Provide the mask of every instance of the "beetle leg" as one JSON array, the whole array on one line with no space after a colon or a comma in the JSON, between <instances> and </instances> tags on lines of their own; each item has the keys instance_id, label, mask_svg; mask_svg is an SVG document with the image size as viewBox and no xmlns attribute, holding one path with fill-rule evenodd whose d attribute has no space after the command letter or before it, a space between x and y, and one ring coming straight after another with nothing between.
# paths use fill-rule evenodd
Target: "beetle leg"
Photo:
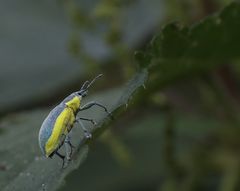
<instances>
[{"instance_id":1,"label":"beetle leg","mask_svg":"<svg viewBox=\"0 0 240 191\"><path fill-rule=\"evenodd\" d=\"M113 118L113 117L111 113L109 112L105 106L95 101L91 101L93 102L90 102L86 104L79 109L79 111L85 110L91 108L93 106L97 106L103 108L106 113L111 117L112 120Z\"/></svg>"},{"instance_id":2,"label":"beetle leg","mask_svg":"<svg viewBox=\"0 0 240 191\"><path fill-rule=\"evenodd\" d=\"M58 149L60 149L64 143L65 138L66 140L66 135L64 134L62 134L60 138L60 143L58 147Z\"/></svg>"},{"instance_id":3,"label":"beetle leg","mask_svg":"<svg viewBox=\"0 0 240 191\"><path fill-rule=\"evenodd\" d=\"M81 121L82 120L76 120L76 122L78 122L83 130L86 138L88 139L92 137L91 133L89 132Z\"/></svg>"},{"instance_id":4,"label":"beetle leg","mask_svg":"<svg viewBox=\"0 0 240 191\"><path fill-rule=\"evenodd\" d=\"M75 148L74 144L73 146L72 143L70 141L66 141L68 142L64 142L67 143L71 148Z\"/></svg>"},{"instance_id":5,"label":"beetle leg","mask_svg":"<svg viewBox=\"0 0 240 191\"><path fill-rule=\"evenodd\" d=\"M70 140L70 136L68 135L67 134L65 141L64 140L67 155L67 160L70 160L72 155L73 148L75 148L72 144ZM68 145L70 148L70 152L68 152Z\"/></svg>"},{"instance_id":6,"label":"beetle leg","mask_svg":"<svg viewBox=\"0 0 240 191\"><path fill-rule=\"evenodd\" d=\"M79 117L80 118L76 119L76 121L81 120L89 121L90 122L94 125L98 124L92 119L85 118Z\"/></svg>"},{"instance_id":7,"label":"beetle leg","mask_svg":"<svg viewBox=\"0 0 240 191\"><path fill-rule=\"evenodd\" d=\"M65 160L65 156L60 154L57 150L56 153L55 151L56 155L62 159L62 168L64 168Z\"/></svg>"}]
</instances>

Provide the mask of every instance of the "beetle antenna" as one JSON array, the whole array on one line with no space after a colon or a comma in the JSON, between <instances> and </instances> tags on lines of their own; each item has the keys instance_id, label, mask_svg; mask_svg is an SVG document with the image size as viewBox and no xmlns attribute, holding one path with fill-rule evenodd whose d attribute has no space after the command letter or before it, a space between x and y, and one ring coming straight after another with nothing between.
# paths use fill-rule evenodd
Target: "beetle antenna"
<instances>
[{"instance_id":1,"label":"beetle antenna","mask_svg":"<svg viewBox=\"0 0 240 191\"><path fill-rule=\"evenodd\" d=\"M87 86L85 89L87 90L97 79L103 76L103 74L100 74L94 78ZM84 82L84 84L85 84L85 83Z\"/></svg>"},{"instance_id":2,"label":"beetle antenna","mask_svg":"<svg viewBox=\"0 0 240 191\"><path fill-rule=\"evenodd\" d=\"M82 90L86 89L89 84L89 81L85 81L80 90Z\"/></svg>"}]
</instances>

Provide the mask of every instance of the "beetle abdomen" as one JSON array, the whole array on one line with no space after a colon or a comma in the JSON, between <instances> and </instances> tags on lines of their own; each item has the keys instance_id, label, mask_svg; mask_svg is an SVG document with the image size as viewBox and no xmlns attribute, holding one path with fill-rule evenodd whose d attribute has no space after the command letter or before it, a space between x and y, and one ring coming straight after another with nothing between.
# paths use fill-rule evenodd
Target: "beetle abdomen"
<instances>
[{"instance_id":1,"label":"beetle abdomen","mask_svg":"<svg viewBox=\"0 0 240 191\"><path fill-rule=\"evenodd\" d=\"M46 143L45 147L46 155L48 156L62 145L64 141L66 136L71 129L73 125L75 119L72 108L66 107L60 114L56 120L53 130L51 135Z\"/></svg>"},{"instance_id":2,"label":"beetle abdomen","mask_svg":"<svg viewBox=\"0 0 240 191\"><path fill-rule=\"evenodd\" d=\"M75 119L74 115L71 109L66 107L64 106L66 105L61 104L56 107L52 110L44 121L41 127L39 134L39 144L41 149L44 154L44 155L49 156L53 152L56 150L63 140L61 140L62 133L63 134L67 135L67 128L69 128L69 126L72 126Z\"/></svg>"}]
</instances>

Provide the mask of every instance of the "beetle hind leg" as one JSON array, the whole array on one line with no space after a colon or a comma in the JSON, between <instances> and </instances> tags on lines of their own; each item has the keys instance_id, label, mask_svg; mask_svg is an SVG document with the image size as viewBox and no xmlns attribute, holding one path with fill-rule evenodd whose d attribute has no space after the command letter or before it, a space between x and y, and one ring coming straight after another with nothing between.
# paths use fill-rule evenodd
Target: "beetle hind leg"
<instances>
[{"instance_id":1,"label":"beetle hind leg","mask_svg":"<svg viewBox=\"0 0 240 191\"><path fill-rule=\"evenodd\" d=\"M64 168L65 164L65 156L61 154L57 151L55 153L58 157L62 159L62 170Z\"/></svg>"},{"instance_id":2,"label":"beetle hind leg","mask_svg":"<svg viewBox=\"0 0 240 191\"><path fill-rule=\"evenodd\" d=\"M70 152L66 154L68 154L68 155L67 159L70 160L73 153L73 149L76 147L73 145L72 144L70 141L70 140L66 141L65 142L66 147L69 146L70 148ZM65 149L67 150L67 148ZM67 151L67 152L68 152L69 151Z\"/></svg>"},{"instance_id":3,"label":"beetle hind leg","mask_svg":"<svg viewBox=\"0 0 240 191\"><path fill-rule=\"evenodd\" d=\"M70 137L68 134L64 142L65 143L65 147L67 156L67 160L70 161L71 159L71 155L72 157L73 149L76 147L71 143L70 138ZM68 149L70 146L70 152Z\"/></svg>"}]
</instances>

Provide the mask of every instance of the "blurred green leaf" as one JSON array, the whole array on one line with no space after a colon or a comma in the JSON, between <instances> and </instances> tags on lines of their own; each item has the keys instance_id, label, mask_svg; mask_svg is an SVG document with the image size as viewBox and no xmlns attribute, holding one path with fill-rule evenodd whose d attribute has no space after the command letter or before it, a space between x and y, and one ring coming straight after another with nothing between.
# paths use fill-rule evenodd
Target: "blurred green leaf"
<instances>
[{"instance_id":1,"label":"blurred green leaf","mask_svg":"<svg viewBox=\"0 0 240 191\"><path fill-rule=\"evenodd\" d=\"M185 27L178 23L174 23L167 25L162 29L161 33L154 38L151 43L148 53L152 55L152 60L161 59L217 59L219 60L224 59L228 59L239 58L240 52L240 47L239 43L240 39L239 35L240 31L240 3L235 2L225 8L224 10L217 14L208 17L200 22L196 24L191 27Z\"/></svg>"},{"instance_id":2,"label":"blurred green leaf","mask_svg":"<svg viewBox=\"0 0 240 191\"><path fill-rule=\"evenodd\" d=\"M137 60L140 66L144 66L144 68L147 64L155 76L153 76L156 85L160 87L185 76L194 76L199 73L210 70L214 67L224 64L232 60L238 59L240 56L240 2L234 2L219 13L208 17L200 22L190 27L184 26L178 23L172 23L165 26L158 35L155 36L143 54L142 52L136 54Z\"/></svg>"}]
</instances>

